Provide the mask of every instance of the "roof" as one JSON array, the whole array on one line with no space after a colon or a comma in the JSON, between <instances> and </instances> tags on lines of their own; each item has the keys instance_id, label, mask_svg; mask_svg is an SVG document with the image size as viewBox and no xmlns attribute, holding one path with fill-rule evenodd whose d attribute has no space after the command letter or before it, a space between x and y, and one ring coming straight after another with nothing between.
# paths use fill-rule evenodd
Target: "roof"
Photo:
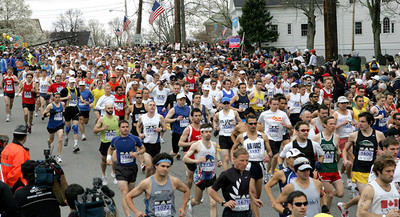
<instances>
[{"instance_id":1,"label":"roof","mask_svg":"<svg viewBox=\"0 0 400 217\"><path fill-rule=\"evenodd\" d=\"M79 46L88 45L90 39L91 33L90 31L83 31L81 32L52 32L50 35L50 40L54 40L59 39L70 37L76 35L76 41L72 40L68 40L68 44Z\"/></svg>"},{"instance_id":2,"label":"roof","mask_svg":"<svg viewBox=\"0 0 400 217\"><path fill-rule=\"evenodd\" d=\"M281 0L267 0L267 6L272 6L283 5ZM241 8L242 8L246 0L233 0L234 6L234 7ZM304 1L304 4L308 4L309 0L297 0L295 1L300 3L300 2ZM324 0L316 0L316 3L321 4L323 4Z\"/></svg>"}]
</instances>

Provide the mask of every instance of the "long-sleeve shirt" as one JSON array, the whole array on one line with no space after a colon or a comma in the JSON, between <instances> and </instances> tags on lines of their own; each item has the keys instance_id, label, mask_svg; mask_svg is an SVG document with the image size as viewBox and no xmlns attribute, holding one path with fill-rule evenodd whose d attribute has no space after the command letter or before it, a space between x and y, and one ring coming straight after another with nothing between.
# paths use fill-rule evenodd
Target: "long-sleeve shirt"
<instances>
[{"instance_id":1,"label":"long-sleeve shirt","mask_svg":"<svg viewBox=\"0 0 400 217\"><path fill-rule=\"evenodd\" d=\"M307 66L317 66L317 56L315 55L311 55L310 60Z\"/></svg>"},{"instance_id":2,"label":"long-sleeve shirt","mask_svg":"<svg viewBox=\"0 0 400 217\"><path fill-rule=\"evenodd\" d=\"M112 103L115 107L115 96L113 95L108 96L104 95L100 97L96 104L96 105L95 109L97 110L101 110L101 115L105 115L106 114L105 110L104 110L107 103Z\"/></svg>"}]
</instances>

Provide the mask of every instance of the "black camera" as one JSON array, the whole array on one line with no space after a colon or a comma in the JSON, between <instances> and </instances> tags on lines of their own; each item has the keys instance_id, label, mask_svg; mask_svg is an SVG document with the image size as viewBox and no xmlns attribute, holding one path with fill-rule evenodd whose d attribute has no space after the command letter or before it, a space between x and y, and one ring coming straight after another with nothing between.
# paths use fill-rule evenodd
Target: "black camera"
<instances>
[{"instance_id":1,"label":"black camera","mask_svg":"<svg viewBox=\"0 0 400 217\"><path fill-rule=\"evenodd\" d=\"M165 80L160 80L160 84L163 85L168 81L164 79Z\"/></svg>"}]
</instances>

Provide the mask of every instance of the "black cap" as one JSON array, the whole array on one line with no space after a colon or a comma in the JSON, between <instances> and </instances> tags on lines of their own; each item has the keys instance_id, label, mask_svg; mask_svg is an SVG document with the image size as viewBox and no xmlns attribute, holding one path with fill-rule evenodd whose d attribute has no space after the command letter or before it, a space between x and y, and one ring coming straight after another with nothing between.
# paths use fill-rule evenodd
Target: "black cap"
<instances>
[{"instance_id":1,"label":"black cap","mask_svg":"<svg viewBox=\"0 0 400 217\"><path fill-rule=\"evenodd\" d=\"M26 135L28 134L27 129L24 125L19 125L15 128L14 133L15 134L21 134Z\"/></svg>"}]
</instances>

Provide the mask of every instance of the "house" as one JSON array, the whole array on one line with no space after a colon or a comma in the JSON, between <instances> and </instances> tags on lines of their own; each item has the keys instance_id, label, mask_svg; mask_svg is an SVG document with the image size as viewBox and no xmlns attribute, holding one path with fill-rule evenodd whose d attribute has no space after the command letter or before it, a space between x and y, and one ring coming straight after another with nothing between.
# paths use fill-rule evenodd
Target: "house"
<instances>
[{"instance_id":1,"label":"house","mask_svg":"<svg viewBox=\"0 0 400 217\"><path fill-rule=\"evenodd\" d=\"M69 45L82 46L86 45L90 47L91 46L95 46L95 45L92 34L90 31L83 31L79 32L52 32L50 35L50 41L54 41L55 40L57 45ZM67 38L69 39L64 39Z\"/></svg>"},{"instance_id":2,"label":"house","mask_svg":"<svg viewBox=\"0 0 400 217\"><path fill-rule=\"evenodd\" d=\"M293 7L289 7L280 1L276 0L267 0L267 7L273 17L271 23L274 29L279 32L279 37L277 41L273 43L269 43L269 46L280 47L284 48L288 50L291 48L296 47L301 50L306 49L307 33L307 19L302 10ZM370 18L368 8L357 1L355 8L355 49L361 56L365 56L368 62L373 58L374 52L373 36ZM396 4L396 2L391 2L387 0L382 0L381 21L381 47L383 55L387 54L394 55L400 52L400 44L397 42L400 37L400 30L396 29L400 20L400 15L394 15L393 11L386 9L391 7L391 4ZM337 23L338 45L338 53L343 55L351 53L352 38L353 0L337 0ZM316 19L316 31L314 47L318 55L325 55L324 28L323 5L323 0L318 0L315 2L320 2L319 6L321 10L317 7L315 11ZM237 35L240 29L239 17L242 15L242 10L245 0L229 0L229 9L232 19L232 35Z\"/></svg>"}]
</instances>

